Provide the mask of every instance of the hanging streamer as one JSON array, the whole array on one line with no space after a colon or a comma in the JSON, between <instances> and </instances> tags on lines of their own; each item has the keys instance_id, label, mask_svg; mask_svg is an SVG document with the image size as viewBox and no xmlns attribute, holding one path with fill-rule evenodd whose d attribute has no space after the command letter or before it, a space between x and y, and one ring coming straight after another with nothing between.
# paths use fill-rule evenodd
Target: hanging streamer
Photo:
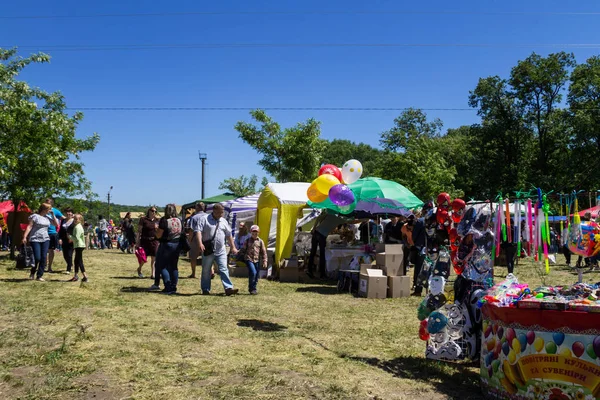
<instances>
[{"instance_id":1,"label":"hanging streamer","mask_svg":"<svg viewBox=\"0 0 600 400\"><path fill-rule=\"evenodd\" d=\"M510 215L510 207L509 198L505 199L505 212L506 228L505 241L510 242L512 242L511 220Z\"/></svg>"}]
</instances>

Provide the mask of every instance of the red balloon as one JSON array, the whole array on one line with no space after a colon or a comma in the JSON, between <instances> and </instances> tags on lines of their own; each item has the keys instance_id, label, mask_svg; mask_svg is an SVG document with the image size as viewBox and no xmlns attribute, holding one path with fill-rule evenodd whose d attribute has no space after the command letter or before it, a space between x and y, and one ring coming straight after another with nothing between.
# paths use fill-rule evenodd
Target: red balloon
<instances>
[{"instance_id":1,"label":"red balloon","mask_svg":"<svg viewBox=\"0 0 600 400\"><path fill-rule=\"evenodd\" d=\"M335 176L341 183L342 179L342 175L341 171L337 166L330 164L326 164L321 167L318 174L320 176L324 174L329 174Z\"/></svg>"},{"instance_id":2,"label":"red balloon","mask_svg":"<svg viewBox=\"0 0 600 400\"><path fill-rule=\"evenodd\" d=\"M572 344L572 350L574 354L578 357L581 357L583 354L585 350L585 348L583 344L581 342L577 341Z\"/></svg>"},{"instance_id":3,"label":"red balloon","mask_svg":"<svg viewBox=\"0 0 600 400\"><path fill-rule=\"evenodd\" d=\"M419 329L419 335L420 339L425 341L429 340L430 336L430 335L427 328L428 321L427 319L423 319L425 320L421 321Z\"/></svg>"}]
</instances>

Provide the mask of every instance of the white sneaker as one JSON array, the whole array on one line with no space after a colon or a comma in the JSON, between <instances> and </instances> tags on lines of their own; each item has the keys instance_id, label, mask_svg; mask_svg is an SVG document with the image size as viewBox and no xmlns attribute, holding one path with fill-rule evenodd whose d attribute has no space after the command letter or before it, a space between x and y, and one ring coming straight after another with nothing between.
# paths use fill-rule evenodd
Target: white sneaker
<instances>
[{"instance_id":1,"label":"white sneaker","mask_svg":"<svg viewBox=\"0 0 600 400\"><path fill-rule=\"evenodd\" d=\"M144 275L142 273L138 273L138 278L144 278Z\"/></svg>"},{"instance_id":2,"label":"white sneaker","mask_svg":"<svg viewBox=\"0 0 600 400\"><path fill-rule=\"evenodd\" d=\"M160 290L160 287L156 285L151 285L153 286L150 286L148 290L152 290L150 291L156 290Z\"/></svg>"},{"instance_id":3,"label":"white sneaker","mask_svg":"<svg viewBox=\"0 0 600 400\"><path fill-rule=\"evenodd\" d=\"M70 275L71 273L71 271L64 271L63 274Z\"/></svg>"}]
</instances>

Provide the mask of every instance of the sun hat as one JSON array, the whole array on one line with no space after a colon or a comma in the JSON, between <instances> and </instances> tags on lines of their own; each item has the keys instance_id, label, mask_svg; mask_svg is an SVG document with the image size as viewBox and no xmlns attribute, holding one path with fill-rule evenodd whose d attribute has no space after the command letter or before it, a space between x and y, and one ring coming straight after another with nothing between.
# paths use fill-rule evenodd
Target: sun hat
<instances>
[{"instance_id":1,"label":"sun hat","mask_svg":"<svg viewBox=\"0 0 600 400\"><path fill-rule=\"evenodd\" d=\"M260 229L258 225L252 225L251 228L251 232L255 232L254 231L260 232Z\"/></svg>"}]
</instances>

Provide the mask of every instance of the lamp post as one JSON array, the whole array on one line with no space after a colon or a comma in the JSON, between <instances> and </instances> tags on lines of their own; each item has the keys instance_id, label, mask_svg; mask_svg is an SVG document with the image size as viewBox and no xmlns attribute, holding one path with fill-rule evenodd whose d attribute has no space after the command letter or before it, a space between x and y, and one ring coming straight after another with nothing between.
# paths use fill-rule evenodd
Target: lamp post
<instances>
[{"instance_id":1,"label":"lamp post","mask_svg":"<svg viewBox=\"0 0 600 400\"><path fill-rule=\"evenodd\" d=\"M202 171L201 176L202 174L201 194L201 198L204 199L205 197L205 165L207 158L207 154L205 153L200 153L200 150L199 153L199 158L201 162L202 167Z\"/></svg>"},{"instance_id":2,"label":"lamp post","mask_svg":"<svg viewBox=\"0 0 600 400\"><path fill-rule=\"evenodd\" d=\"M110 215L110 200L111 192L113 188L113 186L110 186L107 197L108 201L108 218L109 222L111 218Z\"/></svg>"}]
</instances>

